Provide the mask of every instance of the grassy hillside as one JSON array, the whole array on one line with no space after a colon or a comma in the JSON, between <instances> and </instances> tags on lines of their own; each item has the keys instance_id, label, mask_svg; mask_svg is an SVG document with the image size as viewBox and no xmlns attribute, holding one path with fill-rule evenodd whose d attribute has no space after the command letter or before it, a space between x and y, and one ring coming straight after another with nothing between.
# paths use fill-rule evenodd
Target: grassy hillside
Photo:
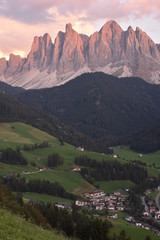
<instances>
[{"instance_id":1,"label":"grassy hillside","mask_svg":"<svg viewBox=\"0 0 160 240\"><path fill-rule=\"evenodd\" d=\"M90 184L77 172L72 172L71 169L75 166L74 159L79 156L86 155L100 161L104 159L109 160L113 159L113 157L104 154L86 151L82 152L77 151L74 146L66 143L62 146L57 138L50 135L29 125L22 123L15 122L13 123L0 123L0 148L6 149L4 148L10 147L14 149L18 146L22 149L25 144L31 144L40 143L44 140L48 141L50 146L46 148L38 149L31 151L27 151L21 150L22 154L27 158L29 165L27 166L18 166L0 163L0 175L6 175L10 173L19 173L28 181L31 179L44 179L53 182L57 181L69 192L79 195L87 191L91 191L95 188ZM14 216L4 210L0 209L0 221L2 220L5 227L0 229L0 239L5 239L6 235L10 239L54 239L56 240L65 238L48 231L44 231L43 229L37 230L38 228L29 223L26 223L18 217L15 222ZM142 240L143 240L148 233L146 230L138 228L132 225L128 225L122 218L119 220L112 221L114 225L112 232L119 233L121 229L125 229L128 235L131 236L131 240L136 240L140 235ZM50 171L38 171L37 166L46 166L47 158L48 154L56 153L57 151L64 159L64 164ZM134 184L130 181L111 181L107 182L98 182L101 189L108 193L118 190L122 191L124 187L130 188ZM29 193L24 193L22 197L26 200L30 199L47 202L68 201L68 199L65 199L49 196L45 194ZM113 151L119 155L118 159L124 164L130 160L135 160L135 157L139 154L126 149L115 148ZM157 159L158 153L150 154L150 158ZM158 239L153 233L149 233L152 237L152 240L156 240ZM33 161L37 164L34 167L29 164ZM151 171L157 170L149 167L150 172ZM29 173L24 173L24 171L29 171ZM7 221L10 217L11 221ZM146 162L148 163L146 157ZM33 230L34 227L35 233Z\"/></svg>"},{"instance_id":2,"label":"grassy hillside","mask_svg":"<svg viewBox=\"0 0 160 240\"><path fill-rule=\"evenodd\" d=\"M100 160L104 158L108 159L108 156L92 152L85 151L85 153L80 153L71 145L64 143L63 147L58 139L48 134L29 125L22 123L0 123L0 148L3 149L10 147L16 149L17 146L23 149L24 144L29 144L40 143L43 139L49 142L50 147L40 149L36 149L32 151L27 151L21 150L22 153L28 161L29 165L26 166L12 165L0 163L0 175L6 175L12 173L19 173L23 176L28 180L33 179L46 179L52 182L59 181L67 191L72 192L79 194L86 191L92 191L94 187L85 180L82 177L79 173L74 172L70 171L75 167L74 159L82 154L86 154L91 157L95 156L96 158ZM65 164L53 171L45 171L43 172L37 171L37 167L47 166L47 158L49 154L58 153L64 158L64 163ZM34 168L30 163L34 161L36 165ZM26 171L30 172L27 174L23 173Z\"/></svg>"},{"instance_id":3,"label":"grassy hillside","mask_svg":"<svg viewBox=\"0 0 160 240\"><path fill-rule=\"evenodd\" d=\"M24 104L20 103L16 98L10 95L8 95L3 91L0 90L0 122L11 122L18 121L26 123L36 127L45 131L55 136L63 141L65 141L72 144L85 146L88 149L93 149L97 151L98 149L102 149L101 145L97 143L96 143L90 138L66 126L62 124L53 116L45 114L45 113L32 108L32 103L29 107ZM15 91L13 87L13 92ZM1 85L0 88L1 90Z\"/></svg>"},{"instance_id":4,"label":"grassy hillside","mask_svg":"<svg viewBox=\"0 0 160 240\"><path fill-rule=\"evenodd\" d=\"M135 185L132 181L128 180L118 180L114 181L99 181L98 183L100 187L100 189L103 189L105 193L111 193L115 191L119 191L118 190L122 192L123 194L124 192L124 190L122 189L126 188L130 188L134 186Z\"/></svg>"},{"instance_id":5,"label":"grassy hillside","mask_svg":"<svg viewBox=\"0 0 160 240\"><path fill-rule=\"evenodd\" d=\"M142 154L132 150L127 147L123 147L122 145L122 147L118 147L114 148L114 152L118 155L120 159L128 161L133 160L139 160L143 161L149 166L155 165L155 167L160 168L160 160L159 162L160 156L160 151L158 151L154 153L148 153Z\"/></svg>"},{"instance_id":6,"label":"grassy hillside","mask_svg":"<svg viewBox=\"0 0 160 240\"><path fill-rule=\"evenodd\" d=\"M53 231L46 230L35 225L18 216L13 214L8 211L1 208L0 209L0 239L3 240L9 239L10 240L16 240L14 239L21 240L49 240L47 239L54 240L66 240L69 238L66 238L63 236Z\"/></svg>"},{"instance_id":7,"label":"grassy hillside","mask_svg":"<svg viewBox=\"0 0 160 240\"><path fill-rule=\"evenodd\" d=\"M63 201L71 203L73 202L71 200L58 197L48 195L44 194L34 193L30 193L26 192L28 193L23 193L23 198L25 202L28 202L29 198L30 199L46 203L53 203L53 204L57 202L65 202Z\"/></svg>"},{"instance_id":8,"label":"grassy hillside","mask_svg":"<svg viewBox=\"0 0 160 240\"><path fill-rule=\"evenodd\" d=\"M62 146L58 139L44 132L29 125L22 123L0 123L0 149L10 147L14 149L18 146L22 149L25 144L33 144L42 142L44 140L48 141L50 146L46 148L38 149L32 151L28 151L20 150L24 156L28 161L29 165L26 166L11 165L2 163L0 163L0 175L6 175L12 173L19 173L28 180L35 179L44 179L48 180L52 182L58 181L67 191L76 194L81 194L87 191L91 191L95 188L90 184L78 173L70 171L75 167L74 159L77 157L86 155L91 158L101 161L102 160L110 160L114 159L111 156L104 154L86 151L82 152L77 151L74 146L66 143ZM44 172L37 171L37 167L46 166L48 154L59 153L64 159L64 164L58 167L52 171L42 171ZM131 182L119 181L111 184L107 182L100 182L99 186L107 192L111 192L117 190L122 189L125 187L130 187ZM131 155L132 151L124 150L122 155L122 149L116 148L114 150L119 156L118 160L122 162L120 163L125 163L130 160L134 160L138 153L133 153L133 156ZM159 170L151 168L147 168L151 175L157 175ZM150 154L150 158L157 159L155 154ZM34 162L37 165L34 167L30 164ZM125 153L127 154L127 151L128 151L128 155L125 158ZM24 171L29 171L29 173L25 174Z\"/></svg>"}]
</instances>

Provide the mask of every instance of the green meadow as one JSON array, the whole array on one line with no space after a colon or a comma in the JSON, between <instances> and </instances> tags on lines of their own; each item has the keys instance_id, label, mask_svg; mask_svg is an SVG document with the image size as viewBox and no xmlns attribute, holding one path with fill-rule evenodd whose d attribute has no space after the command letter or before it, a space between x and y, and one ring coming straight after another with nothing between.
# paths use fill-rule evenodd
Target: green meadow
<instances>
[{"instance_id":1,"label":"green meadow","mask_svg":"<svg viewBox=\"0 0 160 240\"><path fill-rule=\"evenodd\" d=\"M115 159L102 153L97 153L88 151L80 152L75 149L75 147L69 144L65 143L61 145L58 139L27 124L14 122L16 123L0 123L0 149L4 149L10 147L14 149L18 147L20 148L22 153L27 160L29 164L25 166L12 165L0 163L0 175L5 175L13 173L15 174L19 174L24 177L28 181L32 179L44 179L53 182L57 181L69 192L79 195L85 192L94 190L94 186L89 183L83 178L79 172L73 172L72 170L75 166L74 159L77 157L86 155L91 158L95 159L99 161L104 160L110 160ZM33 225L18 217L15 218L12 214L4 210L0 209L0 239L36 239L34 240L48 239L61 240L65 239L63 236L55 234L55 232L46 231ZM154 163L156 167L160 167L160 151L152 154L143 154L141 158L139 157L139 153L134 152L125 147L118 147L113 150L118 156L117 161L118 159L121 163L125 163L131 160L136 160L140 159L146 162L148 171L151 176L158 176L160 170L150 167ZM136 227L135 225L129 224L125 221L123 213L121 213L120 218L116 220L110 219L114 225L111 232L119 233L123 228L131 238L131 240L143 240L148 235L150 235L152 240L158 240L158 236L144 229ZM103 190L107 193L110 193L116 191L120 191L124 193L123 189L133 187L134 183L128 180L117 181L98 182L99 188ZM30 199L46 202L45 203L51 202L51 203L68 201L70 200L49 196L45 194L31 193L23 193L23 197L26 202ZM64 164L52 170L38 171L37 167L47 166L47 160L48 154L58 153L64 160ZM40 143L45 140L49 142L49 147L45 148L34 149L33 151L24 151L23 148L25 143L31 145L36 143ZM37 165L34 167L30 164L34 162ZM156 195L153 192L153 197ZM30 172L28 174L24 171ZM2 222L4 224L1 228Z\"/></svg>"},{"instance_id":2,"label":"green meadow","mask_svg":"<svg viewBox=\"0 0 160 240\"><path fill-rule=\"evenodd\" d=\"M81 194L87 191L91 191L95 188L85 180L83 178L78 172L66 171L55 170L57 171L52 170L54 171L47 171L30 174L25 175L26 180L28 181L32 179L39 179L43 180L44 179L53 182L57 181L58 182L69 192L71 192L75 194Z\"/></svg>"},{"instance_id":3,"label":"green meadow","mask_svg":"<svg viewBox=\"0 0 160 240\"><path fill-rule=\"evenodd\" d=\"M65 143L61 145L58 139L42 131L24 123L15 122L13 123L0 123L0 149L4 149L8 147L15 149L18 147L20 148L23 155L28 161L28 166L18 166L0 163L0 175L5 175L13 173L18 173L25 177L27 181L31 179L46 179L52 182L58 181L68 191L77 194L81 194L87 191L91 191L95 188L85 180L82 177L79 173L70 171L75 167L74 159L77 157L86 155L91 158L95 159L99 161L104 160L113 160L113 157L106 155L103 153L97 153L85 150L84 152L80 152L75 149L75 147L69 144ZM37 167L47 166L47 156L54 153L58 153L64 160L64 164L56 168L52 171L37 172ZM106 192L109 193L117 190L121 190L125 187L130 187L134 184L130 181L110 181L108 182L98 182L99 186ZM125 147L118 147L114 148L114 152L118 155L117 159L124 163L131 160L139 159L139 154L132 151ZM45 140L49 142L49 147L35 149L31 151L24 151L23 149L25 143L31 145L36 143L40 143ZM160 152L152 154L144 154L141 159L147 162L147 166L152 163L158 164L158 160L160 155ZM147 167L150 175L158 176L159 170L152 167ZM24 175L24 171L28 171L31 173ZM36 165L34 168L31 164L34 162Z\"/></svg>"},{"instance_id":4,"label":"green meadow","mask_svg":"<svg viewBox=\"0 0 160 240\"><path fill-rule=\"evenodd\" d=\"M133 152L135 151L129 149L128 147L123 146L121 147L117 147L113 148L115 154L116 153L118 157L121 161L127 161L140 160L146 163L147 164L147 168L149 175L154 176L158 176L160 173L160 151L154 152L156 153L151 153L139 155L142 153ZM153 166L153 164L156 167L155 169Z\"/></svg>"},{"instance_id":5,"label":"green meadow","mask_svg":"<svg viewBox=\"0 0 160 240\"><path fill-rule=\"evenodd\" d=\"M145 240L146 236L150 236L151 240L157 240L160 238L156 234L143 228L139 227L138 228L135 224L129 223L125 220L125 217L127 214L123 212L119 212L118 215L118 219L114 219L109 217L110 218L107 218L112 224L113 225L110 230L110 234L111 236L115 234L118 235L123 230L125 230L127 238L128 237L130 237L130 240ZM110 215L112 215L111 213Z\"/></svg>"},{"instance_id":6,"label":"green meadow","mask_svg":"<svg viewBox=\"0 0 160 240\"><path fill-rule=\"evenodd\" d=\"M72 203L72 201L71 200L58 197L48 195L44 194L34 193L23 193L23 197L24 201L34 200L39 201L46 203L51 203L53 204L57 202L65 202Z\"/></svg>"},{"instance_id":7,"label":"green meadow","mask_svg":"<svg viewBox=\"0 0 160 240\"><path fill-rule=\"evenodd\" d=\"M108 194L113 192L115 191L119 191L126 194L123 189L126 188L130 188L134 186L135 185L132 181L128 180L118 180L114 181L102 181L96 182L99 184L100 188L100 189L104 190L104 192Z\"/></svg>"},{"instance_id":8,"label":"green meadow","mask_svg":"<svg viewBox=\"0 0 160 240\"><path fill-rule=\"evenodd\" d=\"M154 152L156 153L152 153L144 154L135 152L132 150L131 150L127 147L121 146L123 147L117 147L113 148L115 153L117 154L120 159L128 161L131 160L140 160L146 162L146 164L151 166L151 165L155 164L156 167L160 167L160 151ZM141 156L140 158L140 154L142 154Z\"/></svg>"},{"instance_id":9,"label":"green meadow","mask_svg":"<svg viewBox=\"0 0 160 240\"><path fill-rule=\"evenodd\" d=\"M124 214L122 213L119 214L119 219L112 219L110 218L111 223L112 221L113 227L111 229L111 233L114 234L118 234L124 229L125 229L126 235L130 237L131 239L132 240L145 240L146 236L150 236L152 240L158 240L159 238L160 237L150 231L149 231L140 227L138 227L133 224L127 223L124 218Z\"/></svg>"}]
</instances>

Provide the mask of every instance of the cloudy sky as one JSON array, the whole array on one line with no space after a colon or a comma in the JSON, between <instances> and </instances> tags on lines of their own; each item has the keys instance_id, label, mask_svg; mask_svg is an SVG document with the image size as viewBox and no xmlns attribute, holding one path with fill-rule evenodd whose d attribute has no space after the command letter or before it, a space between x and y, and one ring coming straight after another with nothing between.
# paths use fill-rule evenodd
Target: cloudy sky
<instances>
[{"instance_id":1,"label":"cloudy sky","mask_svg":"<svg viewBox=\"0 0 160 240\"><path fill-rule=\"evenodd\" d=\"M47 32L51 35L53 42L59 30L60 31L64 31L66 23L70 22L75 30L80 33L84 33L88 35L92 34L94 31L98 31L108 20L116 20L125 31L129 25L135 29L137 25L150 36L156 43L160 43L160 29L159 25L160 19L160 0L83 0L10 0L0 0L0 57L8 57L10 53L19 54L22 56L26 56L30 50L34 36L40 36Z\"/></svg>"}]
</instances>

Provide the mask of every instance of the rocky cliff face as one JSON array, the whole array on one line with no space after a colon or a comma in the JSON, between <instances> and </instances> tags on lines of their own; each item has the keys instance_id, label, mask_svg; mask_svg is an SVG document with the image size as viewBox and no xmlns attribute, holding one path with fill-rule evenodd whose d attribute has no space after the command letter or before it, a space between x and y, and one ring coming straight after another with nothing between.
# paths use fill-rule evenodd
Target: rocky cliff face
<instances>
[{"instance_id":1,"label":"rocky cliff face","mask_svg":"<svg viewBox=\"0 0 160 240\"><path fill-rule=\"evenodd\" d=\"M71 24L67 24L65 33L59 32L53 44L51 38L47 33L42 37L35 37L32 45L31 50L26 59L11 54L8 62L4 58L0 59L0 79L12 85L27 88L37 88L50 87L62 84L79 75L85 72L89 72L100 71L120 77L127 76L138 76L151 83L160 84L160 45L154 43L147 34L137 27L135 31L130 27L125 31L114 21L109 21L99 31L94 33L89 37L78 33L74 31Z\"/></svg>"}]
</instances>

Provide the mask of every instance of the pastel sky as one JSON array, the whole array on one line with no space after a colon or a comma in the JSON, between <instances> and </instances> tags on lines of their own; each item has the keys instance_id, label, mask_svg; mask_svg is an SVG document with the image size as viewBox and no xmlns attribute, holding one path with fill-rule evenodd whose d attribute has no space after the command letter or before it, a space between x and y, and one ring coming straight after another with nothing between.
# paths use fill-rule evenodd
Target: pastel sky
<instances>
[{"instance_id":1,"label":"pastel sky","mask_svg":"<svg viewBox=\"0 0 160 240\"><path fill-rule=\"evenodd\" d=\"M66 23L72 23L73 28L78 32L89 35L98 30L109 20L114 20L118 22L125 31L130 25L135 29L137 25L150 36L156 43L160 43L160 29L159 25L160 21L160 0L83 0L10 0L0 0L0 57L8 57L10 53L18 54L22 56L26 56L30 50L34 36L39 36L44 35L47 31L51 36L53 42L59 30L60 31L64 31Z\"/></svg>"}]
</instances>

